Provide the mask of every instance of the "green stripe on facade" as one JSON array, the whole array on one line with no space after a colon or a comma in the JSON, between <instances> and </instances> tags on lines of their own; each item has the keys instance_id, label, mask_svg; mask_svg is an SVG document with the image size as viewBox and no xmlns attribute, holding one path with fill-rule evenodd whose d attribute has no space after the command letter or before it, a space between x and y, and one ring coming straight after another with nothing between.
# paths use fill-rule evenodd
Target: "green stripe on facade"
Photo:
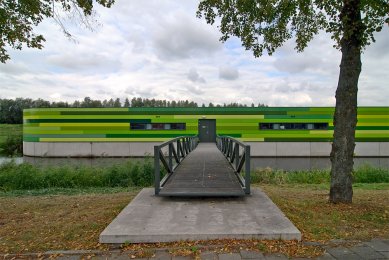
<instances>
[{"instance_id":1,"label":"green stripe on facade","mask_svg":"<svg viewBox=\"0 0 389 260\"><path fill-rule=\"evenodd\" d=\"M189 136L198 134L198 119L216 119L216 128L217 134L260 141L299 142L321 141L326 142L332 141L333 129L333 107L291 107L231 108L215 107L213 108L64 108L42 109L24 109L24 142L30 142L51 141L55 142L78 141L84 142L101 141L107 142L120 140L135 141L161 141L178 136ZM371 142L387 142L389 138L389 107L358 107L359 116L356 131L356 141ZM328 123L328 130L259 130L259 123ZM131 130L130 125L137 123L186 123L186 130Z\"/></svg>"}]
</instances>

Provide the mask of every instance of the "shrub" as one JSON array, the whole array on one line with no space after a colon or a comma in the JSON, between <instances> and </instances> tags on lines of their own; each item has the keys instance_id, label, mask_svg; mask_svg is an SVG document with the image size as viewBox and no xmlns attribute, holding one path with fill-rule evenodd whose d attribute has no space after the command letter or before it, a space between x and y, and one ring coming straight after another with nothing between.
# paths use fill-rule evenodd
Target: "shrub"
<instances>
[{"instance_id":1,"label":"shrub","mask_svg":"<svg viewBox=\"0 0 389 260\"><path fill-rule=\"evenodd\" d=\"M9 137L8 135L4 142L0 143L0 154L8 156L19 156L23 154L23 143L22 136L15 135L15 136L10 135Z\"/></svg>"}]
</instances>

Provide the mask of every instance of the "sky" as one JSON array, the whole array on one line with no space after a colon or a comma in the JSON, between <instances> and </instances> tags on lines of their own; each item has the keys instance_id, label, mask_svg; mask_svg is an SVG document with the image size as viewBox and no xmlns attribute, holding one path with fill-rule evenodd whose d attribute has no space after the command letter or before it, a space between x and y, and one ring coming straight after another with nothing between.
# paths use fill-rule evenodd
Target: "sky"
<instances>
[{"instance_id":1,"label":"sky","mask_svg":"<svg viewBox=\"0 0 389 260\"><path fill-rule=\"evenodd\" d=\"M63 18L66 27L73 36L70 40L66 38L58 25L52 20L46 20L36 28L36 32L44 34L46 41L42 50L24 48L22 51L9 50L12 59L5 64L0 64L0 98L14 98L18 97L72 102L88 96L93 99L128 98L139 97L172 100L187 100L206 105L210 102L217 104L236 102L247 104L265 104L271 106L334 106L341 54L339 50L333 48L334 43L326 33L319 33L302 53L295 52L293 40L287 42L271 56L265 55L259 58L254 58L253 53L242 48L240 39L232 38L224 43L218 41L221 35L216 25L209 25L204 20L196 17L198 0L152 0L144 1L116 0L114 6L109 9L98 6L92 22L93 31L88 29L71 19ZM389 29L385 28L376 37L377 42L369 46L362 55L362 71L359 82L358 106L389 106Z\"/></svg>"}]
</instances>

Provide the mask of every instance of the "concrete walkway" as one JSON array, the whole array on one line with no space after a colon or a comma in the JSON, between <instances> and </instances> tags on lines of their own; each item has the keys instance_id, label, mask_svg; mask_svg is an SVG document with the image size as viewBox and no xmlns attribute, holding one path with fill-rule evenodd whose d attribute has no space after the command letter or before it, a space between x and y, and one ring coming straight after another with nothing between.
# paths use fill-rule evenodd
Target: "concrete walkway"
<instances>
[{"instance_id":1,"label":"concrete walkway","mask_svg":"<svg viewBox=\"0 0 389 260\"><path fill-rule=\"evenodd\" d=\"M133 259L137 260L141 259L158 260L178 260L195 259L192 257L174 256L168 253L168 249L157 249L153 251L153 256L149 258L134 258L135 252L115 250L107 251L85 251L81 250L73 251L49 251L42 254L4 255L0 255L0 259L38 259L49 258L55 256L54 259L63 260L94 259ZM329 245L321 245L326 251L323 256L318 257L313 259L329 260L338 259L338 260L357 259L389 259L389 239L374 239L368 242L361 242L351 247L341 246L346 241L335 241ZM200 259L209 260L220 260L263 259L267 260L274 259L311 259L313 258L289 258L282 254L268 254L259 252L247 251L243 249L239 252L235 253L229 253L217 254L211 251L205 251L200 254Z\"/></svg>"},{"instance_id":2,"label":"concrete walkway","mask_svg":"<svg viewBox=\"0 0 389 260\"><path fill-rule=\"evenodd\" d=\"M192 240L226 239L270 239L301 240L301 233L278 208L260 188L253 188L251 195L243 197L225 198L171 198L154 196L154 190L150 188L144 188L122 211L100 235L100 243L148 243Z\"/></svg>"}]
</instances>

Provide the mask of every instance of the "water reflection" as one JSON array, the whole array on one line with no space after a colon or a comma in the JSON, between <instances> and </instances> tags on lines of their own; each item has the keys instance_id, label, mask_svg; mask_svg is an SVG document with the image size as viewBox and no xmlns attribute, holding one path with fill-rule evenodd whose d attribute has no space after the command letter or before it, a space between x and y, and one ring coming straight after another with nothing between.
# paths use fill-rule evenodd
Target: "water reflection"
<instances>
[{"instance_id":1,"label":"water reflection","mask_svg":"<svg viewBox=\"0 0 389 260\"><path fill-rule=\"evenodd\" d=\"M281 169L290 171L295 170L325 169L329 169L331 164L328 157L315 158L311 157L298 157L300 158L292 157L268 157L264 158L254 157L251 160L251 167L252 169L269 167L273 169ZM144 160L144 158L51 158L29 157L22 157L18 158L13 158L17 163L26 162L40 166L55 166L70 165L77 166L81 165L86 166L103 167L122 163L129 160L135 162ZM388 169L389 171L389 157L359 157L354 159L354 167L358 167L367 164L374 167ZM13 160L9 158L0 158L0 164L4 162Z\"/></svg>"},{"instance_id":2,"label":"water reflection","mask_svg":"<svg viewBox=\"0 0 389 260\"><path fill-rule=\"evenodd\" d=\"M14 161L18 164L22 163L24 161L23 157L10 158L8 157L0 157L0 164L7 162Z\"/></svg>"}]
</instances>

